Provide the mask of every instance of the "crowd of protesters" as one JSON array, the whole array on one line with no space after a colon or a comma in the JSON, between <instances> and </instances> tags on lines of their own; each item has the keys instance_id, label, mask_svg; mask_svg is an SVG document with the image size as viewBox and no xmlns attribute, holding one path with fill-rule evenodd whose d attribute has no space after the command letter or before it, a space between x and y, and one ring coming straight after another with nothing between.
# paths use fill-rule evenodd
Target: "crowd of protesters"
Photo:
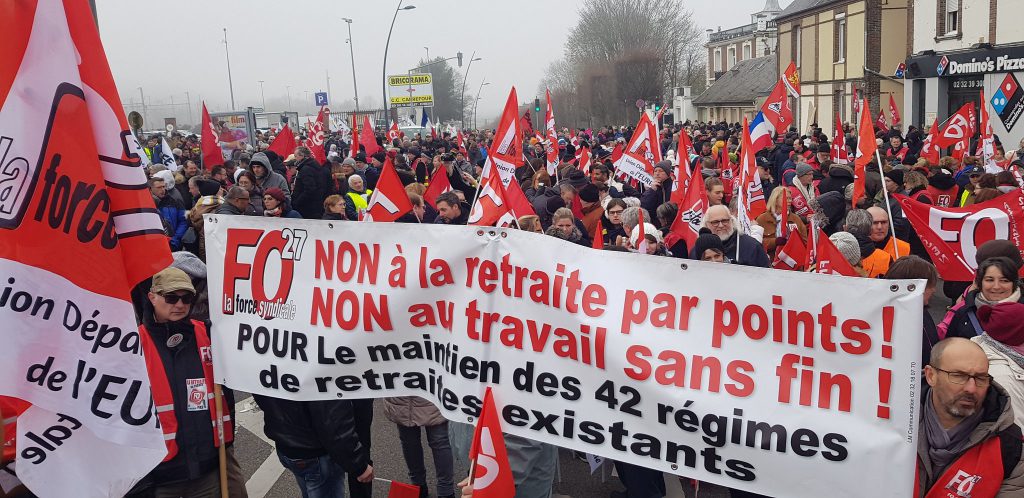
<instances>
[{"instance_id":1,"label":"crowd of protesters","mask_svg":"<svg viewBox=\"0 0 1024 498\"><path fill-rule=\"evenodd\" d=\"M813 125L804 135L789 129L755 156L767 209L746 231L737 221L736 201L724 158L738 164L739 123L686 123L662 128L659 145L666 160L655 165L650 189L617 175L612 156L633 135L631 127L607 127L585 131L562 129L555 144L532 137L523 143L524 161L514 174L536 214L518 219L518 227L586 246L626 252L645 246L648 254L769 268L789 237L809 238L812 227L820 227L862 278L926 279L926 308L940 284L929 254L892 196L900 193L936 206L965 206L994 199L1018 188L1012 169L1024 167L1022 151L1005 154L997 144L997 159L1006 172L985 174L976 156L942 157L937 164L919 158L924 137L919 129L879 131L875 138L884 164L867 167L864 198L853 206L854 166L834 162L829 137ZM142 319L166 365L184 343L171 345L167 337L183 329L202 344L209 324L205 291L204 214L360 221L389 157L415 208L398 222L466 224L493 136L492 130L465 131L463 149L453 136L377 138L382 151L368 156L339 134L328 134L322 146L327 161L319 162L310 147L300 146L285 158L267 149L274 133L258 133L256 146L238 147L220 165L200 168L198 139L182 136L174 152L180 169L172 172L159 165L151 167L150 189L163 220L176 265L156 276L142 301ZM978 276L971 282L941 282L951 307L939 325L924 312L922 361L926 383L918 458L918 497L945 483L942 476L987 441L1000 440L1002 464L972 473L1002 482L992 497L1024 496L1024 470L1019 423L1024 422L1024 299L1020 290L1021 254L1010 241L992 241L977 249ZM345 487L355 497L370 496L373 400L300 402L256 396L265 418L265 432L276 444L281 463L295 475L303 496L343 496ZM434 463L438 497L472 493L453 473L453 460L466 455L473 428L447 421L431 403L409 396L385 400L386 415L396 426L410 478L429 497L421 433L425 432ZM177 455L158 466L137 489L137 496L206 496L216 469L209 422L178 420L179 431L202 431L179 440ZM549 444L505 435L519 497L550 497L557 463L557 449ZM669 230L680 209L672 200L676 162L703 178L709 204L693 247ZM616 463L626 498L664 497L662 473L630 464ZM442 168L452 188L433 199L424 199L430 179ZM203 376L199 361L168 368L168 376ZM687 134L695 149L681 162L676 155L681 134ZM589 171L578 168L578 149L587 146L592 156ZM558 148L559 163L553 176L548 172L547 148ZM233 463L232 496L245 496ZM857 137L845 130L847 152L855 151ZM148 141L146 152L155 154L157 141ZM174 390L173 411L183 410ZM182 419L197 419L195 412L183 411ZM731 496L759 496L734 490Z\"/></svg>"}]
</instances>

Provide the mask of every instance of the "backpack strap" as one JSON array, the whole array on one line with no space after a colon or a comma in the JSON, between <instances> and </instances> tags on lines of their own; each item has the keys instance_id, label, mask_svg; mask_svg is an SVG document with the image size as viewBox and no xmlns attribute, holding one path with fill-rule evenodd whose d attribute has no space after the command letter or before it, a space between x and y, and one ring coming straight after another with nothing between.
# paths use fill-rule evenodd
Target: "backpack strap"
<instances>
[{"instance_id":1,"label":"backpack strap","mask_svg":"<svg viewBox=\"0 0 1024 498\"><path fill-rule=\"evenodd\" d=\"M976 335L981 335L985 332L983 328L980 323L975 310L968 310L967 312L968 318L974 329Z\"/></svg>"},{"instance_id":2,"label":"backpack strap","mask_svg":"<svg viewBox=\"0 0 1024 498\"><path fill-rule=\"evenodd\" d=\"M1002 461L1004 479L1012 474L1024 451L1024 438L1020 427L1015 424L1007 428L997 434L1000 440L1000 446Z\"/></svg>"}]
</instances>

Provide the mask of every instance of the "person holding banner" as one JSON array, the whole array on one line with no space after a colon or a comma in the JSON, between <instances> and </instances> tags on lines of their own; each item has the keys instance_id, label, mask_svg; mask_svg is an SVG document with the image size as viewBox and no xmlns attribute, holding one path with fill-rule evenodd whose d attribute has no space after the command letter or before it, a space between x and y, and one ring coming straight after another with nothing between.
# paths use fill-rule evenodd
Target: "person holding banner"
<instances>
[{"instance_id":1,"label":"person holding banner","mask_svg":"<svg viewBox=\"0 0 1024 498\"><path fill-rule=\"evenodd\" d=\"M165 459L134 487L128 497L220 497L221 484L229 475L220 475L221 458L227 458L226 468L238 468L232 451L227 451L223 457L218 457L218 448L223 445L230 449L233 439L233 397L228 389L223 397L215 394L211 350L207 324L189 317L196 291L189 276L179 268L169 267L155 274L143 310L143 322L139 327L139 335L153 389L153 398L167 448ZM244 483L237 481L228 489L232 497L246 497ZM217 420L219 412L224 414L223 421Z\"/></svg>"},{"instance_id":2,"label":"person holding banner","mask_svg":"<svg viewBox=\"0 0 1024 498\"><path fill-rule=\"evenodd\" d=\"M946 337L957 337L970 338L980 335L985 332L977 316L978 309L983 306L991 306L1002 303L1011 302L1024 302L1020 288L1019 265L1009 258L1000 256L987 259L980 263L974 282L974 290L969 291L964 300L964 304L955 311L946 332Z\"/></svg>"},{"instance_id":3,"label":"person holding banner","mask_svg":"<svg viewBox=\"0 0 1024 498\"><path fill-rule=\"evenodd\" d=\"M711 207L707 210L702 224L722 239L726 252L726 256L733 259L732 263L748 266L758 266L764 268L769 268L771 261L761 243L749 235L739 232L736 226L736 221L731 215L727 206L721 205Z\"/></svg>"},{"instance_id":4,"label":"person holding banner","mask_svg":"<svg viewBox=\"0 0 1024 498\"><path fill-rule=\"evenodd\" d=\"M943 340L932 349L929 364L925 366L925 378L928 385L923 392L918 442L918 459L914 497L921 498L953 496L977 498L1015 498L1024 494L1024 458L1021 429L1015 424L1011 402L1005 389L992 381L987 357L981 347L966 339L956 337Z\"/></svg>"}]
</instances>

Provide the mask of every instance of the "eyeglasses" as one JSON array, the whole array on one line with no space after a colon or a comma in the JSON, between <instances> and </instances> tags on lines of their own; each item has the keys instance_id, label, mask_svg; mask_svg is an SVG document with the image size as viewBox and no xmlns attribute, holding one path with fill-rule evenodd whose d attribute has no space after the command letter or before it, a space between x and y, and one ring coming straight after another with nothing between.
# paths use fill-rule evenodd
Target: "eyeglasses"
<instances>
[{"instance_id":1,"label":"eyeglasses","mask_svg":"<svg viewBox=\"0 0 1024 498\"><path fill-rule=\"evenodd\" d=\"M709 220L708 219L707 224L711 226L724 226L730 223L731 223L731 219L723 219L721 220Z\"/></svg>"},{"instance_id":2,"label":"eyeglasses","mask_svg":"<svg viewBox=\"0 0 1024 498\"><path fill-rule=\"evenodd\" d=\"M992 379L992 376L987 374L971 375L963 372L949 371L934 366L930 366L935 370L946 373L951 383L959 385L963 385L967 383L968 379L974 379L976 386L981 387L987 387L990 383Z\"/></svg>"},{"instance_id":3,"label":"eyeglasses","mask_svg":"<svg viewBox=\"0 0 1024 498\"><path fill-rule=\"evenodd\" d=\"M193 304L196 295L189 293L183 294L163 294L161 295L166 303L171 305L175 305L180 301L187 305Z\"/></svg>"},{"instance_id":4,"label":"eyeglasses","mask_svg":"<svg viewBox=\"0 0 1024 498\"><path fill-rule=\"evenodd\" d=\"M622 209L618 210L608 211L607 214L612 215L621 215L624 210L620 210Z\"/></svg>"}]
</instances>

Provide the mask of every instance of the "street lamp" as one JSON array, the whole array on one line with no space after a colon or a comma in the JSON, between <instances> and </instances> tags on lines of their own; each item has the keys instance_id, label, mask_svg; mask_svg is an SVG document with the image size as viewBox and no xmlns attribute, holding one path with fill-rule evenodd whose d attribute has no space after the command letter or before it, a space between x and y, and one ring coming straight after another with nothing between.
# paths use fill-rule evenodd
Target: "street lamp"
<instances>
[{"instance_id":1,"label":"street lamp","mask_svg":"<svg viewBox=\"0 0 1024 498\"><path fill-rule=\"evenodd\" d=\"M356 74L354 60L354 53L351 27L353 20L350 18L342 18L343 21L347 23L349 38L348 36L347 42L350 46L350 56L352 69L354 93L355 109L356 113L359 113L358 90L356 80Z\"/></svg>"},{"instance_id":2,"label":"street lamp","mask_svg":"<svg viewBox=\"0 0 1024 498\"><path fill-rule=\"evenodd\" d=\"M471 57L464 76L464 80L462 88L461 97L460 111L461 119L461 127L465 129L465 88L468 77L469 72L471 68L472 62L478 60L483 60L480 58L475 58L475 50L471 55Z\"/></svg>"},{"instance_id":3,"label":"street lamp","mask_svg":"<svg viewBox=\"0 0 1024 498\"><path fill-rule=\"evenodd\" d=\"M231 101L232 110L235 110L235 102L234 98L232 78L231 73L230 61L228 47L228 42L226 32L226 28L223 28L223 32L224 36L223 42L225 46L225 50L227 65L227 69L229 80L229 86Z\"/></svg>"},{"instance_id":4,"label":"street lamp","mask_svg":"<svg viewBox=\"0 0 1024 498\"><path fill-rule=\"evenodd\" d=\"M265 98L264 89L264 85L265 81L263 80L258 80L259 85L260 83L261 97L262 106L264 110L265 112L266 110Z\"/></svg>"},{"instance_id":5,"label":"street lamp","mask_svg":"<svg viewBox=\"0 0 1024 498\"><path fill-rule=\"evenodd\" d=\"M287 98L288 104L288 111L292 111L291 97L290 94L290 85L286 85Z\"/></svg>"},{"instance_id":6,"label":"street lamp","mask_svg":"<svg viewBox=\"0 0 1024 498\"><path fill-rule=\"evenodd\" d=\"M402 7L402 2L405 0L399 0L398 6L396 8L391 25L390 26L386 43L382 71L382 92L385 114L387 114L388 108L388 101L386 88L387 86L387 73L386 68L387 58L390 40L397 15L402 10L410 10L415 9L415 6L409 5Z\"/></svg>"},{"instance_id":7,"label":"street lamp","mask_svg":"<svg viewBox=\"0 0 1024 498\"><path fill-rule=\"evenodd\" d=\"M429 51L429 47L424 46L423 48L425 49L426 53L426 61L430 61Z\"/></svg>"},{"instance_id":8,"label":"street lamp","mask_svg":"<svg viewBox=\"0 0 1024 498\"><path fill-rule=\"evenodd\" d=\"M138 89L140 93L140 100L142 108L142 114L144 124L147 119L147 109L143 92L143 88L140 86Z\"/></svg>"},{"instance_id":9,"label":"street lamp","mask_svg":"<svg viewBox=\"0 0 1024 498\"><path fill-rule=\"evenodd\" d=\"M474 107L474 118L473 122L474 126L474 129L477 129L477 113L482 87L490 84L490 82L486 82L484 77L479 87Z\"/></svg>"}]
</instances>

